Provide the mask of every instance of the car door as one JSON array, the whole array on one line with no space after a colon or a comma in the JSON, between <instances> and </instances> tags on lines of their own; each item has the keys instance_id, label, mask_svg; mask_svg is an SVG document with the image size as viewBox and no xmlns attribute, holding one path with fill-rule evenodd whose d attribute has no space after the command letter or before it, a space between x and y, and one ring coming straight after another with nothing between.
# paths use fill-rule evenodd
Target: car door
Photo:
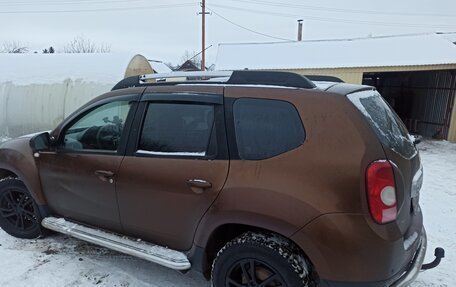
<instances>
[{"instance_id":1,"label":"car door","mask_svg":"<svg viewBox=\"0 0 456 287\"><path fill-rule=\"evenodd\" d=\"M41 152L38 159L43 190L51 211L67 218L115 231L121 232L115 187L115 176L125 153L126 134L131 124L134 112L140 95L106 98L82 110L80 114L75 115L62 129L54 146L50 151Z\"/></svg>"},{"instance_id":2,"label":"car door","mask_svg":"<svg viewBox=\"0 0 456 287\"><path fill-rule=\"evenodd\" d=\"M191 248L193 237L199 222L224 185L227 176L229 163L224 123L223 94L173 93L146 93L142 98L134 125L139 127L135 135L131 135L127 154L122 163L117 177L117 190L122 226L127 234L178 250L187 250Z\"/></svg>"}]
</instances>

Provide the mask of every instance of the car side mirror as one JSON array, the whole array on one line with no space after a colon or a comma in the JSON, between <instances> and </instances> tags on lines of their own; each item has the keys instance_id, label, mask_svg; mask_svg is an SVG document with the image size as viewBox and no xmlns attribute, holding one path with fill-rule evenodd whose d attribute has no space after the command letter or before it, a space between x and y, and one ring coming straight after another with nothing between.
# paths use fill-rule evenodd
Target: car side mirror
<instances>
[{"instance_id":1,"label":"car side mirror","mask_svg":"<svg viewBox=\"0 0 456 287\"><path fill-rule=\"evenodd\" d=\"M34 136L30 139L30 146L33 152L43 151L44 150L48 150L50 147L50 136L48 132L43 132L45 133L41 133Z\"/></svg>"}]
</instances>

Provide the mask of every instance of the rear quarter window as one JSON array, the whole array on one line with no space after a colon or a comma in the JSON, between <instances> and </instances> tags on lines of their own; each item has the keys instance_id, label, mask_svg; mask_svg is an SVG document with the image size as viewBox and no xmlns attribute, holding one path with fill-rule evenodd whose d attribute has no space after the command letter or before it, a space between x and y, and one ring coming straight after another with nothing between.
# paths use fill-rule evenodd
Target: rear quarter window
<instances>
[{"instance_id":1,"label":"rear quarter window","mask_svg":"<svg viewBox=\"0 0 456 287\"><path fill-rule=\"evenodd\" d=\"M405 126L394 111L385 101L378 92L371 90L369 91L363 91L347 95L348 98L364 116L384 147L389 148L405 158L412 158L417 152L412 140Z\"/></svg>"},{"instance_id":2,"label":"rear quarter window","mask_svg":"<svg viewBox=\"0 0 456 287\"><path fill-rule=\"evenodd\" d=\"M233 112L237 144L240 158L246 160L258 160L270 158L296 148L303 144L305 139L305 131L300 117L296 109L291 103L284 101L247 98L243 98L235 101L233 108Z\"/></svg>"}]
</instances>

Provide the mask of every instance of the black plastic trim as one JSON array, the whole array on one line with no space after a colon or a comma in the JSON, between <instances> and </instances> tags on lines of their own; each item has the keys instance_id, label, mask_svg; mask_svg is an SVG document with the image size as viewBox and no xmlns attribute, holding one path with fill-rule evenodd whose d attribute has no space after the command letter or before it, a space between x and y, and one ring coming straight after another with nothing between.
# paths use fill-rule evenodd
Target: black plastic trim
<instances>
[{"instance_id":1,"label":"black plastic trim","mask_svg":"<svg viewBox=\"0 0 456 287\"><path fill-rule=\"evenodd\" d=\"M42 205L37 205L38 207L38 209L42 218L43 218L47 217L51 215L51 211L48 205L46 204Z\"/></svg>"},{"instance_id":2,"label":"black plastic trim","mask_svg":"<svg viewBox=\"0 0 456 287\"><path fill-rule=\"evenodd\" d=\"M313 89L316 88L315 84L304 76L296 73L290 72L266 71L234 71L230 78L226 83L229 84L242 84L265 85L270 85L290 87L309 89Z\"/></svg>"},{"instance_id":3,"label":"black plastic trim","mask_svg":"<svg viewBox=\"0 0 456 287\"><path fill-rule=\"evenodd\" d=\"M127 77L116 84L111 90L112 91L127 88L140 86L140 82L139 75L137 76Z\"/></svg>"},{"instance_id":4,"label":"black plastic trim","mask_svg":"<svg viewBox=\"0 0 456 287\"><path fill-rule=\"evenodd\" d=\"M143 95L141 101L167 102L187 102L202 103L219 104L219 105L223 104L223 96L215 94L187 93L148 93Z\"/></svg>"},{"instance_id":5,"label":"black plastic trim","mask_svg":"<svg viewBox=\"0 0 456 287\"><path fill-rule=\"evenodd\" d=\"M236 98L225 97L225 113L226 131L227 141L230 159L231 160L240 160L240 158L236 140L235 126L234 123L233 108L234 102L238 99Z\"/></svg>"},{"instance_id":6,"label":"black plastic trim","mask_svg":"<svg viewBox=\"0 0 456 287\"><path fill-rule=\"evenodd\" d=\"M316 75L305 75L306 78L312 81L332 82L339 83L344 83L344 81L339 78L334 76Z\"/></svg>"},{"instance_id":7,"label":"black plastic trim","mask_svg":"<svg viewBox=\"0 0 456 287\"><path fill-rule=\"evenodd\" d=\"M187 256L192 266L192 270L205 274L210 270L210 264L208 264L207 259L207 255L204 248L194 245L193 245L191 250L187 253Z\"/></svg>"}]
</instances>

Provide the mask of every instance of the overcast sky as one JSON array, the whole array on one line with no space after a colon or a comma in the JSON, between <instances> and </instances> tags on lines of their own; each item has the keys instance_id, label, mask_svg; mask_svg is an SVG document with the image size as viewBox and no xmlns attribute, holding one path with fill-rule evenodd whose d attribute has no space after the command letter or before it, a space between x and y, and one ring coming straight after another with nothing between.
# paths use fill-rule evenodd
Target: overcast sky
<instances>
[{"instance_id":1,"label":"overcast sky","mask_svg":"<svg viewBox=\"0 0 456 287\"><path fill-rule=\"evenodd\" d=\"M57 51L76 36L81 35L99 43L104 42L110 44L112 51L142 53L149 58L177 64L186 51L201 51L201 16L196 15L200 10L199 1L183 0L157 1L153 0L0 0L0 41L19 41L27 43L33 51L39 51L52 45ZM389 0L377 1L355 0L321 0L317 1L297 0L207 0L207 6L213 13L207 16L206 46L214 45L207 51L208 63L214 63L218 43L247 42L266 42L286 40L295 40L297 36L297 19L304 19L304 39L344 38L394 34L417 33L439 31L456 31L456 0Z\"/></svg>"}]
</instances>

